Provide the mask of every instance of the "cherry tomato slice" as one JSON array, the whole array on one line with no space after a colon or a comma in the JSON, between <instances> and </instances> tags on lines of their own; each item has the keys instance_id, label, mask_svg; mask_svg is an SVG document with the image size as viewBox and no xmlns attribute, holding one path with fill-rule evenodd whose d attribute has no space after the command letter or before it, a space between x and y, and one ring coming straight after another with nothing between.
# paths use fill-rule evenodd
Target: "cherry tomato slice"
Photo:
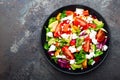
<instances>
[{"instance_id":1,"label":"cherry tomato slice","mask_svg":"<svg viewBox=\"0 0 120 80\"><path fill-rule=\"evenodd\" d=\"M74 25L77 26L79 25L82 26L82 27L87 25L87 22L80 18L75 18L75 20L73 22Z\"/></svg>"},{"instance_id":2,"label":"cherry tomato slice","mask_svg":"<svg viewBox=\"0 0 120 80\"><path fill-rule=\"evenodd\" d=\"M56 28L54 33L54 37L59 37L60 36L61 24L62 23L59 23Z\"/></svg>"},{"instance_id":3,"label":"cherry tomato slice","mask_svg":"<svg viewBox=\"0 0 120 80\"><path fill-rule=\"evenodd\" d=\"M90 11L87 10L83 11L83 15L86 16L90 15L89 14L89 12Z\"/></svg>"},{"instance_id":4,"label":"cherry tomato slice","mask_svg":"<svg viewBox=\"0 0 120 80\"><path fill-rule=\"evenodd\" d=\"M89 52L90 48L90 40L86 41L84 45L82 47L85 52Z\"/></svg>"},{"instance_id":5,"label":"cherry tomato slice","mask_svg":"<svg viewBox=\"0 0 120 80\"><path fill-rule=\"evenodd\" d=\"M69 15L73 15L73 11L66 11L66 15L69 16Z\"/></svg>"},{"instance_id":6,"label":"cherry tomato slice","mask_svg":"<svg viewBox=\"0 0 120 80\"><path fill-rule=\"evenodd\" d=\"M104 41L105 37L105 32L101 29L100 29L97 34L96 37L97 41L100 42Z\"/></svg>"},{"instance_id":7,"label":"cherry tomato slice","mask_svg":"<svg viewBox=\"0 0 120 80\"><path fill-rule=\"evenodd\" d=\"M76 40L74 39L73 38L70 42L71 47L72 46L76 44Z\"/></svg>"},{"instance_id":8,"label":"cherry tomato slice","mask_svg":"<svg viewBox=\"0 0 120 80\"><path fill-rule=\"evenodd\" d=\"M63 46L65 47L62 47L63 54L69 59L71 60L74 59L74 56L68 48L68 46Z\"/></svg>"},{"instance_id":9,"label":"cherry tomato slice","mask_svg":"<svg viewBox=\"0 0 120 80\"><path fill-rule=\"evenodd\" d=\"M91 23L87 24L92 28L96 29L94 28L96 28L96 24Z\"/></svg>"}]
</instances>

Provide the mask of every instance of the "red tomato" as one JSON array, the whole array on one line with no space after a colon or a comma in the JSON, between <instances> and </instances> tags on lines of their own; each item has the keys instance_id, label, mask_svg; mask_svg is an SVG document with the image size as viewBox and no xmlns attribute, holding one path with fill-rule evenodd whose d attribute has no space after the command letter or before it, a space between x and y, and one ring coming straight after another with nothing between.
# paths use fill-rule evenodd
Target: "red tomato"
<instances>
[{"instance_id":1,"label":"red tomato","mask_svg":"<svg viewBox=\"0 0 120 80\"><path fill-rule=\"evenodd\" d=\"M73 22L74 25L78 26L78 25L82 26L82 27L87 25L87 22L80 18L75 18L75 20Z\"/></svg>"},{"instance_id":2,"label":"red tomato","mask_svg":"<svg viewBox=\"0 0 120 80\"><path fill-rule=\"evenodd\" d=\"M85 42L85 45L84 43L82 47L85 52L89 52L90 46L90 40L89 40Z\"/></svg>"},{"instance_id":3,"label":"red tomato","mask_svg":"<svg viewBox=\"0 0 120 80\"><path fill-rule=\"evenodd\" d=\"M89 25L87 24L84 26L83 26L82 30L85 30L89 28Z\"/></svg>"},{"instance_id":4,"label":"red tomato","mask_svg":"<svg viewBox=\"0 0 120 80\"><path fill-rule=\"evenodd\" d=\"M63 54L69 59L71 60L74 59L74 56L68 48L68 46L63 46L65 47L62 47Z\"/></svg>"},{"instance_id":5,"label":"red tomato","mask_svg":"<svg viewBox=\"0 0 120 80\"><path fill-rule=\"evenodd\" d=\"M74 39L73 38L70 42L71 47L72 46L76 44L76 40Z\"/></svg>"},{"instance_id":6,"label":"red tomato","mask_svg":"<svg viewBox=\"0 0 120 80\"><path fill-rule=\"evenodd\" d=\"M96 28L96 24L91 23L87 24L92 28Z\"/></svg>"},{"instance_id":7,"label":"red tomato","mask_svg":"<svg viewBox=\"0 0 120 80\"><path fill-rule=\"evenodd\" d=\"M91 40L89 36L88 36L84 39L85 43L86 41L90 41L91 43Z\"/></svg>"},{"instance_id":8,"label":"red tomato","mask_svg":"<svg viewBox=\"0 0 120 80\"><path fill-rule=\"evenodd\" d=\"M73 11L66 11L66 15L69 16L69 15L73 15Z\"/></svg>"},{"instance_id":9,"label":"red tomato","mask_svg":"<svg viewBox=\"0 0 120 80\"><path fill-rule=\"evenodd\" d=\"M83 15L86 16L90 15L89 14L89 12L90 11L87 10L83 11Z\"/></svg>"},{"instance_id":10,"label":"red tomato","mask_svg":"<svg viewBox=\"0 0 120 80\"><path fill-rule=\"evenodd\" d=\"M70 24L64 24L62 30L64 32L70 31L69 30L69 28Z\"/></svg>"},{"instance_id":11,"label":"red tomato","mask_svg":"<svg viewBox=\"0 0 120 80\"><path fill-rule=\"evenodd\" d=\"M104 31L100 29L97 34L96 37L97 41L100 42L104 41L105 37L105 32Z\"/></svg>"},{"instance_id":12,"label":"red tomato","mask_svg":"<svg viewBox=\"0 0 120 80\"><path fill-rule=\"evenodd\" d=\"M77 13L73 13L73 17L75 17L79 15Z\"/></svg>"},{"instance_id":13,"label":"red tomato","mask_svg":"<svg viewBox=\"0 0 120 80\"><path fill-rule=\"evenodd\" d=\"M59 23L56 28L54 33L54 37L59 37L60 36L61 24L62 23Z\"/></svg>"}]
</instances>

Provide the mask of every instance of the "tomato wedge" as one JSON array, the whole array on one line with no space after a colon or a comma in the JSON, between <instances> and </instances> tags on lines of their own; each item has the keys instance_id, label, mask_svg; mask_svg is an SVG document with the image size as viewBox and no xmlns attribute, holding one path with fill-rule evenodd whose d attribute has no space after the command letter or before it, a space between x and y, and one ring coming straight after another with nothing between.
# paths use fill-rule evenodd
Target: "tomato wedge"
<instances>
[{"instance_id":1,"label":"tomato wedge","mask_svg":"<svg viewBox=\"0 0 120 80\"><path fill-rule=\"evenodd\" d=\"M84 11L83 12L84 17L85 16L89 16L89 12L90 11L86 10Z\"/></svg>"},{"instance_id":2,"label":"tomato wedge","mask_svg":"<svg viewBox=\"0 0 120 80\"><path fill-rule=\"evenodd\" d=\"M96 37L97 41L100 42L104 41L105 37L105 32L101 29L100 29L97 34Z\"/></svg>"},{"instance_id":3,"label":"tomato wedge","mask_svg":"<svg viewBox=\"0 0 120 80\"><path fill-rule=\"evenodd\" d=\"M82 47L85 52L89 52L90 48L90 40L86 40L88 41L85 41L85 45L84 43Z\"/></svg>"},{"instance_id":4,"label":"tomato wedge","mask_svg":"<svg viewBox=\"0 0 120 80\"><path fill-rule=\"evenodd\" d=\"M66 15L69 16L69 15L73 15L73 11L66 11Z\"/></svg>"},{"instance_id":5,"label":"tomato wedge","mask_svg":"<svg viewBox=\"0 0 120 80\"><path fill-rule=\"evenodd\" d=\"M91 23L87 24L92 28L96 29L94 28L96 28L96 24Z\"/></svg>"},{"instance_id":6,"label":"tomato wedge","mask_svg":"<svg viewBox=\"0 0 120 80\"><path fill-rule=\"evenodd\" d=\"M73 38L70 42L71 47L72 46L76 44L76 40L74 39Z\"/></svg>"},{"instance_id":7,"label":"tomato wedge","mask_svg":"<svg viewBox=\"0 0 120 80\"><path fill-rule=\"evenodd\" d=\"M68 46L63 46L65 47L62 47L63 54L69 59L71 60L74 59L74 56L68 48Z\"/></svg>"},{"instance_id":8,"label":"tomato wedge","mask_svg":"<svg viewBox=\"0 0 120 80\"><path fill-rule=\"evenodd\" d=\"M70 24L64 24L62 30L64 32L68 32L69 30L69 28Z\"/></svg>"},{"instance_id":9,"label":"tomato wedge","mask_svg":"<svg viewBox=\"0 0 120 80\"><path fill-rule=\"evenodd\" d=\"M56 28L54 33L54 37L59 37L60 36L61 24L63 23L59 23Z\"/></svg>"},{"instance_id":10,"label":"tomato wedge","mask_svg":"<svg viewBox=\"0 0 120 80\"><path fill-rule=\"evenodd\" d=\"M83 27L87 25L87 22L80 18L75 18L75 20L73 22L74 25L77 26L79 25Z\"/></svg>"}]
</instances>

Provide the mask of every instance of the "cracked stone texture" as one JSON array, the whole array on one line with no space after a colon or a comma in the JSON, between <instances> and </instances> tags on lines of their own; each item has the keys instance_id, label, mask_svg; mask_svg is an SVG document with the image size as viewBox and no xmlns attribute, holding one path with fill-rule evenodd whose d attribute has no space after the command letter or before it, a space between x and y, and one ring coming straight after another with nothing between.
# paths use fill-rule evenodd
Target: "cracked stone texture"
<instances>
[{"instance_id":1,"label":"cracked stone texture","mask_svg":"<svg viewBox=\"0 0 120 80\"><path fill-rule=\"evenodd\" d=\"M0 80L68 80L72 79L77 80L106 80L120 80L120 51L120 4L120 0L70 0L0 0ZM56 70L49 64L41 53L40 50L39 46L40 34L41 28L44 23L44 22L49 15L54 11L59 8L66 5L70 5L71 4L80 4L88 6L94 9L100 13L105 19L109 26L111 34L111 43L109 54L107 58L100 67L89 73L82 75L76 75L78 76L64 74Z\"/></svg>"}]
</instances>

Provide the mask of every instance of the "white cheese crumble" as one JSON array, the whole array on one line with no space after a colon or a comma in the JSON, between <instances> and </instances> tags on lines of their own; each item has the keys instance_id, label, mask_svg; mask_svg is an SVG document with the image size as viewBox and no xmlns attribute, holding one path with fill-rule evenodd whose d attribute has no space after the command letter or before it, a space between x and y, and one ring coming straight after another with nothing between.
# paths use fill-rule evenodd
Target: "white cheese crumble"
<instances>
[{"instance_id":1,"label":"white cheese crumble","mask_svg":"<svg viewBox=\"0 0 120 80\"><path fill-rule=\"evenodd\" d=\"M107 44L106 46L105 44L102 49L104 51L106 51L108 48Z\"/></svg>"},{"instance_id":2,"label":"white cheese crumble","mask_svg":"<svg viewBox=\"0 0 120 80\"><path fill-rule=\"evenodd\" d=\"M49 51L55 51L56 46L55 45L51 45L49 49Z\"/></svg>"},{"instance_id":3,"label":"white cheese crumble","mask_svg":"<svg viewBox=\"0 0 120 80\"><path fill-rule=\"evenodd\" d=\"M53 37L53 33L52 32L48 32L47 35L49 37Z\"/></svg>"},{"instance_id":4,"label":"white cheese crumble","mask_svg":"<svg viewBox=\"0 0 120 80\"><path fill-rule=\"evenodd\" d=\"M77 34L73 33L72 35L71 33L71 39L75 39L78 38Z\"/></svg>"},{"instance_id":5,"label":"white cheese crumble","mask_svg":"<svg viewBox=\"0 0 120 80\"><path fill-rule=\"evenodd\" d=\"M73 15L72 15L65 17L60 20L62 21L67 20L71 20L70 21L71 24L73 20Z\"/></svg>"},{"instance_id":6,"label":"white cheese crumble","mask_svg":"<svg viewBox=\"0 0 120 80\"><path fill-rule=\"evenodd\" d=\"M85 9L76 8L75 14L76 13L82 15L84 10Z\"/></svg>"},{"instance_id":7,"label":"white cheese crumble","mask_svg":"<svg viewBox=\"0 0 120 80\"><path fill-rule=\"evenodd\" d=\"M75 59L71 60L70 59L70 64L74 64L75 63Z\"/></svg>"},{"instance_id":8,"label":"white cheese crumble","mask_svg":"<svg viewBox=\"0 0 120 80\"><path fill-rule=\"evenodd\" d=\"M96 39L96 36L97 32L93 30L91 30L90 37L90 38L94 44L97 44L98 43Z\"/></svg>"},{"instance_id":9,"label":"white cheese crumble","mask_svg":"<svg viewBox=\"0 0 120 80\"><path fill-rule=\"evenodd\" d=\"M61 38L68 39L70 35L69 35L65 33L60 36L63 37Z\"/></svg>"},{"instance_id":10,"label":"white cheese crumble","mask_svg":"<svg viewBox=\"0 0 120 80\"><path fill-rule=\"evenodd\" d=\"M94 52L90 52L89 54L86 54L86 58L89 59L90 59L95 56Z\"/></svg>"},{"instance_id":11,"label":"white cheese crumble","mask_svg":"<svg viewBox=\"0 0 120 80\"><path fill-rule=\"evenodd\" d=\"M92 15L88 16L86 20L87 22L88 23L92 23L93 19L91 16Z\"/></svg>"},{"instance_id":12,"label":"white cheese crumble","mask_svg":"<svg viewBox=\"0 0 120 80\"><path fill-rule=\"evenodd\" d=\"M64 55L57 55L56 58L66 58L66 56Z\"/></svg>"},{"instance_id":13,"label":"white cheese crumble","mask_svg":"<svg viewBox=\"0 0 120 80\"><path fill-rule=\"evenodd\" d=\"M76 52L76 50L75 46L71 46L68 48L72 53Z\"/></svg>"},{"instance_id":14,"label":"white cheese crumble","mask_svg":"<svg viewBox=\"0 0 120 80\"><path fill-rule=\"evenodd\" d=\"M98 44L97 40L94 38L93 37L92 41L94 44Z\"/></svg>"},{"instance_id":15,"label":"white cheese crumble","mask_svg":"<svg viewBox=\"0 0 120 80\"><path fill-rule=\"evenodd\" d=\"M80 47L77 47L77 51L80 51L82 48L82 46L78 46Z\"/></svg>"},{"instance_id":16,"label":"white cheese crumble","mask_svg":"<svg viewBox=\"0 0 120 80\"><path fill-rule=\"evenodd\" d=\"M93 65L95 64L95 61L94 61L90 64Z\"/></svg>"}]
</instances>

